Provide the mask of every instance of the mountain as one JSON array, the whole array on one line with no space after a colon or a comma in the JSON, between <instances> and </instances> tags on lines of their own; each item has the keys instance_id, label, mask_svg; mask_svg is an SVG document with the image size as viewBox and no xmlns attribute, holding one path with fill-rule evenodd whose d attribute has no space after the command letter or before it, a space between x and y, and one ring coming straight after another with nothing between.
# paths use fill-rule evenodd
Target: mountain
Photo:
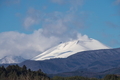
<instances>
[{"instance_id":1,"label":"mountain","mask_svg":"<svg viewBox=\"0 0 120 80\"><path fill-rule=\"evenodd\" d=\"M20 56L6 56L1 59L0 60L0 64L8 64L19 63L23 61L25 61L25 59Z\"/></svg>"},{"instance_id":2,"label":"mountain","mask_svg":"<svg viewBox=\"0 0 120 80\"><path fill-rule=\"evenodd\" d=\"M96 40L91 38L89 38L85 36L84 38L80 38L77 40L75 40L59 44L59 45L49 49L42 53L32 59L33 60L38 61L39 60L43 60L57 58L67 58L67 57L72 55L78 52L86 51L91 50L105 49L109 49L109 47L108 47Z\"/></svg>"},{"instance_id":3,"label":"mountain","mask_svg":"<svg viewBox=\"0 0 120 80\"><path fill-rule=\"evenodd\" d=\"M120 48L115 48L117 49L107 49L97 50L85 51L76 53L66 58L59 58L47 60L38 61L30 60L25 61L19 64L20 66L25 65L29 68L33 70L37 70L40 69L44 72L48 74L53 74L65 72L71 72L71 71L86 69L90 71L91 72L99 72L107 70L113 68L120 67Z\"/></svg>"},{"instance_id":4,"label":"mountain","mask_svg":"<svg viewBox=\"0 0 120 80\"><path fill-rule=\"evenodd\" d=\"M101 74L119 74L120 76L120 67L116 67L118 68L114 68L106 70L102 72L99 73Z\"/></svg>"}]
</instances>

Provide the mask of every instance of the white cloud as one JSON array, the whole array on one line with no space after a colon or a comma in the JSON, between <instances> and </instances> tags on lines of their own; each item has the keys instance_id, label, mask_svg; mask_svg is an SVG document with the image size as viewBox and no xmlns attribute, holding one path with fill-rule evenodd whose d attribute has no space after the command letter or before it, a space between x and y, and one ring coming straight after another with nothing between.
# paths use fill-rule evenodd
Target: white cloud
<instances>
[{"instance_id":1,"label":"white cloud","mask_svg":"<svg viewBox=\"0 0 120 80\"><path fill-rule=\"evenodd\" d=\"M24 26L27 28L32 25L37 23L37 20L36 20L31 17L27 17L24 22Z\"/></svg>"},{"instance_id":2,"label":"white cloud","mask_svg":"<svg viewBox=\"0 0 120 80\"><path fill-rule=\"evenodd\" d=\"M64 13L60 12L54 12L46 15L46 18L44 19L43 26L42 27L44 31L43 34L48 36L51 35L55 35L61 37L59 36L64 36L64 34L66 34L65 37L69 37L68 36L73 38L73 35L71 34L74 34L74 38L76 38L76 32L80 29L86 26L84 24L86 19L82 19L85 18L82 16L85 16L81 14L81 16L78 16L74 14L76 13L69 11Z\"/></svg>"},{"instance_id":3,"label":"white cloud","mask_svg":"<svg viewBox=\"0 0 120 80\"><path fill-rule=\"evenodd\" d=\"M39 24L42 20L44 16L44 14L38 10L34 9L35 8L30 8L29 10L28 8L27 15L24 19L23 24L26 29L27 29L33 25L35 24Z\"/></svg>"},{"instance_id":4,"label":"white cloud","mask_svg":"<svg viewBox=\"0 0 120 80\"><path fill-rule=\"evenodd\" d=\"M7 55L12 55L21 56L28 59L32 58L39 54L47 49L48 49L54 46L59 44L61 42L65 42L73 39L75 39L69 36L67 36L69 34L64 34L64 35L68 37L61 36L61 37L53 35L49 36L49 37L44 35L43 32L45 31L42 29L38 29L40 30L36 30L31 34L26 34L13 31L0 33L1 38L0 39L0 58L1 58ZM83 36L78 33L74 34L78 37L77 38L89 39L85 36ZM73 36L75 35L73 34L72 34Z\"/></svg>"},{"instance_id":5,"label":"white cloud","mask_svg":"<svg viewBox=\"0 0 120 80\"><path fill-rule=\"evenodd\" d=\"M59 42L59 38L58 38L54 36L46 37L43 35L42 34L42 29L38 29L40 30L35 31L31 34L25 34L17 32L12 31L10 32L6 32L0 33L1 38L0 39L0 58L4 57L2 56L11 55L17 55L22 56L26 58L30 58L33 57L41 52L42 52L48 48L55 45Z\"/></svg>"},{"instance_id":6,"label":"white cloud","mask_svg":"<svg viewBox=\"0 0 120 80\"><path fill-rule=\"evenodd\" d=\"M27 17L26 17L24 21L24 25L26 29L30 28L32 25L37 24L41 24L40 28L41 26L43 30L43 34L48 37L52 35L56 36L60 36L58 37L65 35L63 34L68 34L63 37L67 37L73 36L72 37L74 36L71 34L74 34L75 35L74 37L76 37L75 33L76 35L76 30L74 30L78 27L82 27L84 26L83 23L84 25L84 20L78 16L76 16L74 12L70 11L68 11L64 13L55 11L56 12L48 13L43 13L38 11L40 10L36 10L32 8L28 10L28 14L29 13ZM83 21L80 21L81 20Z\"/></svg>"}]
</instances>

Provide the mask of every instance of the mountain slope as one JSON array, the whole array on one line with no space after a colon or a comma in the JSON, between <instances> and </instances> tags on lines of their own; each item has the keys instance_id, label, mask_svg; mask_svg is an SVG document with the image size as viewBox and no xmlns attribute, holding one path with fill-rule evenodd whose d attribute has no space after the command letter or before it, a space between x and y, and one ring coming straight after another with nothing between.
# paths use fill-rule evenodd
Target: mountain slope
<instances>
[{"instance_id":1,"label":"mountain slope","mask_svg":"<svg viewBox=\"0 0 120 80\"><path fill-rule=\"evenodd\" d=\"M26 65L27 67L32 69L35 70L41 69L42 71L46 73L51 74L66 72L74 71L80 69L87 69L91 72L99 72L107 70L112 68L119 67L120 67L120 48L116 48L118 49L111 49L97 50L87 51L79 52L66 58L60 58L47 60L39 61L34 61L30 60L22 62L20 65L23 66L21 65Z\"/></svg>"},{"instance_id":2,"label":"mountain slope","mask_svg":"<svg viewBox=\"0 0 120 80\"><path fill-rule=\"evenodd\" d=\"M72 76L78 76L91 77L101 78L109 74L113 74L120 75L120 67L118 68L114 68L106 70L102 72L95 72L97 73L93 72L92 72L86 69L83 69L74 71L61 73L55 74L49 74L50 77L59 76L69 77Z\"/></svg>"},{"instance_id":3,"label":"mountain slope","mask_svg":"<svg viewBox=\"0 0 120 80\"><path fill-rule=\"evenodd\" d=\"M104 45L98 41L97 40L85 37L81 39L80 37L80 39L71 41L64 43L59 44L59 45L49 49L48 50L33 58L32 60L37 60L35 61L39 60L43 60L55 58L65 58L78 52L90 50L104 49L108 49L110 48Z\"/></svg>"},{"instance_id":4,"label":"mountain slope","mask_svg":"<svg viewBox=\"0 0 120 80\"><path fill-rule=\"evenodd\" d=\"M25 59L19 56L5 56L4 58L0 59L0 64L10 64L13 63L11 64L15 63L19 63L23 61L25 61Z\"/></svg>"}]
</instances>

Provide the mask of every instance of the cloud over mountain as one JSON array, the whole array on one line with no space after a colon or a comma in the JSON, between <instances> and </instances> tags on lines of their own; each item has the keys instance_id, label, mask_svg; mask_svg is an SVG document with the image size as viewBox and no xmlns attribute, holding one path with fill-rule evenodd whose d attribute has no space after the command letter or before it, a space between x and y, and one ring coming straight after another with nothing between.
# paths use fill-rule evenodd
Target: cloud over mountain
<instances>
[{"instance_id":1,"label":"cloud over mountain","mask_svg":"<svg viewBox=\"0 0 120 80\"><path fill-rule=\"evenodd\" d=\"M60 36L50 35L49 37L44 35L43 32L45 31L41 29L37 30L36 30L31 34L26 34L13 31L0 33L1 38L0 39L0 58L1 58L7 55L12 55L21 56L28 59L33 57L39 54L49 48L59 44L61 41L65 42L70 40L72 39L76 39L73 37L69 36L66 34L64 36L58 37ZM83 37L84 39L84 36L81 35L80 34L79 37L81 36L81 38ZM76 37L77 39L77 35L80 33L77 34L76 32ZM74 34L72 35L74 36ZM66 36L68 37L65 37Z\"/></svg>"}]
</instances>

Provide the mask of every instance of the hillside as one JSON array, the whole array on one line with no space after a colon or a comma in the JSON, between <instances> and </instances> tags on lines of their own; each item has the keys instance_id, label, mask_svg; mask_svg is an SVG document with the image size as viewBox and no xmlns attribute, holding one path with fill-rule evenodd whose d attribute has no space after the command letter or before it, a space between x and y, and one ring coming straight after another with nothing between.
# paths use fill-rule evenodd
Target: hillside
<instances>
[{"instance_id":1,"label":"hillside","mask_svg":"<svg viewBox=\"0 0 120 80\"><path fill-rule=\"evenodd\" d=\"M59 58L47 60L39 61L28 60L23 62L20 64L18 65L25 65L29 68L33 70L42 69L43 71L44 72L48 74L53 74L65 72L69 72L74 71L80 69L87 69L91 72L99 72L107 70L113 68L120 67L120 57L119 59L120 53L120 48L116 48L118 49L109 49L97 50L87 51L79 52L66 58Z\"/></svg>"}]
</instances>

